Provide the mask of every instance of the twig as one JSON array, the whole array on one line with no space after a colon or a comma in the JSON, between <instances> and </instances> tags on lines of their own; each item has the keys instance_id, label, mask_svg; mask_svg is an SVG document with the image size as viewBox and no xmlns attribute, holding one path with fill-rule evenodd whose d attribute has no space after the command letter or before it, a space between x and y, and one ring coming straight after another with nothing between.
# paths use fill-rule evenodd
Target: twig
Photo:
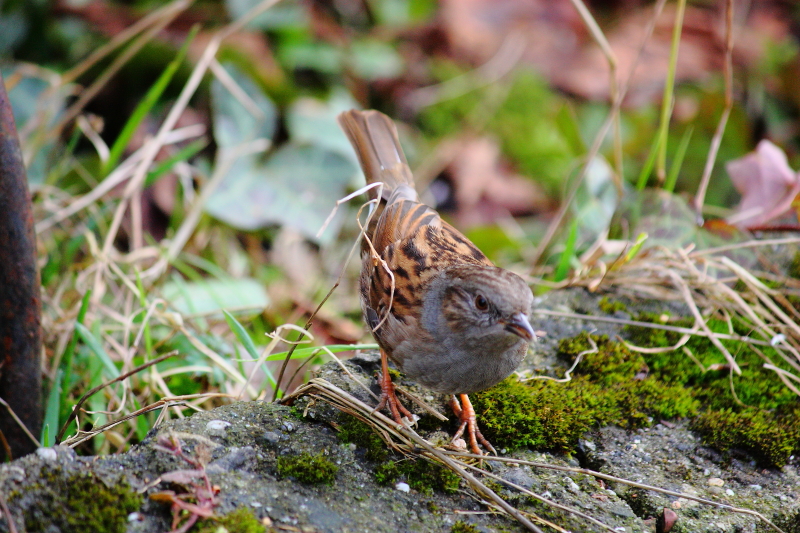
<instances>
[{"instance_id":1,"label":"twig","mask_svg":"<svg viewBox=\"0 0 800 533\"><path fill-rule=\"evenodd\" d=\"M492 461L495 461L518 464L545 469L581 474L642 489L690 500L707 505L731 511L740 514L744 514L756 517L779 533L786 533L774 524L759 512L749 509L737 507L692 495L687 493L683 493L637 482L588 469L549 464L505 457L492 457ZM443 451L444 454L478 459L484 457L475 454L447 451Z\"/></svg>"},{"instance_id":2,"label":"twig","mask_svg":"<svg viewBox=\"0 0 800 533\"><path fill-rule=\"evenodd\" d=\"M713 336L719 339L730 340L763 346L770 346L769 342L736 335L720 333L711 333L693 328L687 328L656 323L623 319L612 317L597 316L548 310L549 309L534 309L533 313L539 315L567 318L590 321L610 323L655 329L659 329L683 334L700 336L705 337Z\"/></svg>"},{"instance_id":3,"label":"twig","mask_svg":"<svg viewBox=\"0 0 800 533\"><path fill-rule=\"evenodd\" d=\"M99 391L115 383L123 380L143 370L161 362L179 353L177 349L138 366L130 371L119 376L109 381L107 381L95 387L82 395L78 402L74 405L69 417L59 432L55 440L55 444L59 444L67 428L76 418L80 409L87 399Z\"/></svg>"},{"instance_id":4,"label":"twig","mask_svg":"<svg viewBox=\"0 0 800 533\"><path fill-rule=\"evenodd\" d=\"M0 398L0 405L4 406L14 420L23 431L26 435L37 447L41 446L39 441L30 431L27 427L18 416L7 402L2 398ZM7 457L12 457L10 452L10 448L7 447L6 451Z\"/></svg>"},{"instance_id":5,"label":"twig","mask_svg":"<svg viewBox=\"0 0 800 533\"><path fill-rule=\"evenodd\" d=\"M702 226L702 210L711 175L721 142L733 105L732 59L733 45L733 0L726 0L726 44L724 68L725 90L725 106L710 146L703 173L694 201L694 208L698 224Z\"/></svg>"},{"instance_id":6,"label":"twig","mask_svg":"<svg viewBox=\"0 0 800 533\"><path fill-rule=\"evenodd\" d=\"M618 65L616 57L608 41L592 15L581 0L570 0L603 53L609 66L609 92L612 102L621 101L617 78L618 70ZM613 116L614 133L614 167L616 172L615 181L619 195L623 192L622 182L623 178L623 169L622 146L619 112L615 112Z\"/></svg>"},{"instance_id":7,"label":"twig","mask_svg":"<svg viewBox=\"0 0 800 533\"><path fill-rule=\"evenodd\" d=\"M0 491L0 509L2 509L2 514L6 517L8 525L9 533L18 533L17 529L12 516L6 502L4 495Z\"/></svg>"},{"instance_id":8,"label":"twig","mask_svg":"<svg viewBox=\"0 0 800 533\"><path fill-rule=\"evenodd\" d=\"M525 382L538 379L545 380L550 380L559 383L565 383L571 381L571 374L585 355L597 353L599 349L593 338L589 335L587 338L591 347L588 349L578 353L572 365L565 373L565 377L561 379L554 378L549 376L534 376L520 380L521 382Z\"/></svg>"},{"instance_id":9,"label":"twig","mask_svg":"<svg viewBox=\"0 0 800 533\"><path fill-rule=\"evenodd\" d=\"M612 107L594 139L585 159L585 163L570 192L562 202L558 211L548 226L547 230L539 242L529 261L534 266L538 263L561 225L577 194L579 188L588 173L590 167L619 111L634 73L643 53L645 46L652 34L657 20L667 0L659 0L654 7L654 13L638 51L627 79L620 89L617 99L612 102Z\"/></svg>"}]
</instances>

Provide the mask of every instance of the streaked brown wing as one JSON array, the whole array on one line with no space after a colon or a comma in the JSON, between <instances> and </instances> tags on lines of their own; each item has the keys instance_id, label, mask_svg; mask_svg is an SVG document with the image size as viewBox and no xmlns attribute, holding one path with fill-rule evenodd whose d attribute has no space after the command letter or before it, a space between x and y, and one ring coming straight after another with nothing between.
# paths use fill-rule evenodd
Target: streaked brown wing
<instances>
[{"instance_id":1,"label":"streaked brown wing","mask_svg":"<svg viewBox=\"0 0 800 533\"><path fill-rule=\"evenodd\" d=\"M389 274L380 262L369 261L370 274L362 278L365 300L376 313L379 322L391 308L392 316L404 322L410 319L419 320L422 307L422 297L427 284L440 270L455 264L472 264L493 265L486 256L460 232L442 220L436 211L426 205L408 200L401 200L386 207L376 227L373 242L375 249L386 263L393 276ZM392 290L392 278L394 278L394 290Z\"/></svg>"}]
</instances>

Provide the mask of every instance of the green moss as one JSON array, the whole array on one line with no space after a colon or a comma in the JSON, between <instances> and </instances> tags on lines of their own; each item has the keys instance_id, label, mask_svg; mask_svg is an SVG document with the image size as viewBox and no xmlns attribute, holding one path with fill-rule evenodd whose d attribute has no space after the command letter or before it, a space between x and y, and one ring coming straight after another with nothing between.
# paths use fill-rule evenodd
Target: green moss
<instances>
[{"instance_id":1,"label":"green moss","mask_svg":"<svg viewBox=\"0 0 800 533\"><path fill-rule=\"evenodd\" d=\"M628 308L623 302L617 301L612 302L609 298L604 296L598 303L599 308L605 313L609 314L613 314L619 311L624 311Z\"/></svg>"},{"instance_id":2,"label":"green moss","mask_svg":"<svg viewBox=\"0 0 800 533\"><path fill-rule=\"evenodd\" d=\"M471 524L461 521L457 521L451 528L451 533L480 533L480 530L475 526Z\"/></svg>"},{"instance_id":3,"label":"green moss","mask_svg":"<svg viewBox=\"0 0 800 533\"><path fill-rule=\"evenodd\" d=\"M42 471L42 478L49 479L41 488L41 493L38 497L37 506L27 508L24 513L25 527L26 531L45 531L55 528L65 533L91 531L106 533L125 531L129 514L140 508L143 497L134 491L124 482L107 485L91 473L80 474L65 479L60 474L60 470L54 469L49 473ZM14 508L14 503L12 499L9 503Z\"/></svg>"},{"instance_id":4,"label":"green moss","mask_svg":"<svg viewBox=\"0 0 800 533\"><path fill-rule=\"evenodd\" d=\"M388 451L386 445L378 435L372 431L370 427L354 417L345 414L342 422L339 427L339 431L338 436L343 442L352 443L366 450L365 458L372 461L381 462L386 460L388 456Z\"/></svg>"},{"instance_id":5,"label":"green moss","mask_svg":"<svg viewBox=\"0 0 800 533\"><path fill-rule=\"evenodd\" d=\"M384 442L365 424L353 417L346 416L339 429L339 436L342 441L353 443L366 450L365 458L372 461L381 462L374 470L375 479L379 484L386 485L393 484L402 478L407 481L410 487L424 494L431 494L433 490L449 493L453 492L458 488L459 477L447 469L421 459L415 460L391 461L384 462L389 456L389 452Z\"/></svg>"},{"instance_id":6,"label":"green moss","mask_svg":"<svg viewBox=\"0 0 800 533\"><path fill-rule=\"evenodd\" d=\"M523 384L511 378L488 390L474 395L473 402L485 436L497 446L511 449L524 446L560 452L570 452L582 434L592 427L614 424L632 428L647 426L652 420L690 416L696 413L699 404L682 387L671 385L643 375L647 368L640 355L630 351L623 344L609 340L606 336L592 336L598 348L597 353L585 353L571 381L562 383L546 380L536 380ZM583 333L577 337L561 341L560 355L570 360L591 348L588 334Z\"/></svg>"},{"instance_id":7,"label":"green moss","mask_svg":"<svg viewBox=\"0 0 800 533\"><path fill-rule=\"evenodd\" d=\"M664 382L685 388L693 398L704 406L704 412L693 421L692 428L701 434L704 444L725 451L735 448L747 450L764 466L783 466L792 453L800 449L800 416L800 401L781 381L774 372L763 368L764 361L743 342L725 340L721 341L735 358L742 375L735 374L723 355L706 337L693 336L686 345L694 360L680 350L642 356L653 376ZM627 327L626 333L634 344L647 347L663 347L675 345L681 337L680 333L640 327ZM758 347L776 365L788 371L793 370L771 346ZM726 321L712 319L706 323L714 332L729 333L729 325ZM747 325L734 322L733 329L736 334L746 336L750 333ZM690 328L693 320L683 319L676 321L670 321L670 325ZM654 322L658 319L653 315L640 315L637 320Z\"/></svg>"},{"instance_id":8,"label":"green moss","mask_svg":"<svg viewBox=\"0 0 800 533\"><path fill-rule=\"evenodd\" d=\"M455 493L459 486L460 477L449 469L438 464L422 459L415 460L389 461L378 466L375 470L375 480L382 485L391 485L402 479L406 481L410 487L425 495L430 495L435 490L448 494Z\"/></svg>"},{"instance_id":9,"label":"green moss","mask_svg":"<svg viewBox=\"0 0 800 533\"><path fill-rule=\"evenodd\" d=\"M191 531L195 533L265 533L267 529L248 509L240 508L226 515L205 520L200 521Z\"/></svg>"},{"instance_id":10,"label":"green moss","mask_svg":"<svg viewBox=\"0 0 800 533\"><path fill-rule=\"evenodd\" d=\"M739 448L749 451L759 462L779 466L783 466L791 454L797 449L800 442L800 407L784 414L751 408L747 408L737 412L729 409L706 412L697 417L692 423L692 427L703 435L704 443L722 451L727 451L733 448Z\"/></svg>"},{"instance_id":11,"label":"green moss","mask_svg":"<svg viewBox=\"0 0 800 533\"><path fill-rule=\"evenodd\" d=\"M282 456L277 459L277 467L278 473L281 478L291 477L303 483L312 484L325 484L332 485L335 479L338 467L321 454L314 455L305 452L296 456Z\"/></svg>"}]
</instances>

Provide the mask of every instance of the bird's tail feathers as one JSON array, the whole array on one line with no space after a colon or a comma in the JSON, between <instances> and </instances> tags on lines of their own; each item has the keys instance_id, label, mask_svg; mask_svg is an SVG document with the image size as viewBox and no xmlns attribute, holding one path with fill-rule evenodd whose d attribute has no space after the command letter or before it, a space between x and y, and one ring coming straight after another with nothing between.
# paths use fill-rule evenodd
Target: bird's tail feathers
<instances>
[{"instance_id":1,"label":"bird's tail feathers","mask_svg":"<svg viewBox=\"0 0 800 533\"><path fill-rule=\"evenodd\" d=\"M368 184L379 182L384 183L382 194L383 199L400 196L413 200L417 199L412 175L400 144L396 128L391 119L378 111L371 110L367 111L349 110L338 115L338 121L347 136L357 155ZM378 189L374 188L369 191L370 199L376 199Z\"/></svg>"}]
</instances>

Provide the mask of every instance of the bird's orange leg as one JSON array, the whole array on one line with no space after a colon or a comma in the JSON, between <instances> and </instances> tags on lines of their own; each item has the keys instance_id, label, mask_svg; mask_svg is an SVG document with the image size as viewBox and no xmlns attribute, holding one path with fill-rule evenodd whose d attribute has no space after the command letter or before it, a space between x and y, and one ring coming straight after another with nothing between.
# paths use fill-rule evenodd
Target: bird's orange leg
<instances>
[{"instance_id":1,"label":"bird's orange leg","mask_svg":"<svg viewBox=\"0 0 800 533\"><path fill-rule=\"evenodd\" d=\"M467 394L460 394L460 404L455 395L451 395L450 405L454 413L459 419L461 423L458 430L453 437L453 441L457 440L463 435L466 430L469 441L469 446L472 452L482 456L482 452L478 446L478 442L486 449L495 455L498 455L493 446L483 436L478 428L474 409L469 399Z\"/></svg>"},{"instance_id":2,"label":"bird's orange leg","mask_svg":"<svg viewBox=\"0 0 800 533\"><path fill-rule=\"evenodd\" d=\"M380 400L375 409L376 411L385 407L388 405L390 411L393 419L399 424L403 424L402 419L404 417L413 422L415 418L413 414L405 408L396 395L395 387L389 374L388 363L388 356L382 348L381 351L381 375L380 379L381 395Z\"/></svg>"}]
</instances>

